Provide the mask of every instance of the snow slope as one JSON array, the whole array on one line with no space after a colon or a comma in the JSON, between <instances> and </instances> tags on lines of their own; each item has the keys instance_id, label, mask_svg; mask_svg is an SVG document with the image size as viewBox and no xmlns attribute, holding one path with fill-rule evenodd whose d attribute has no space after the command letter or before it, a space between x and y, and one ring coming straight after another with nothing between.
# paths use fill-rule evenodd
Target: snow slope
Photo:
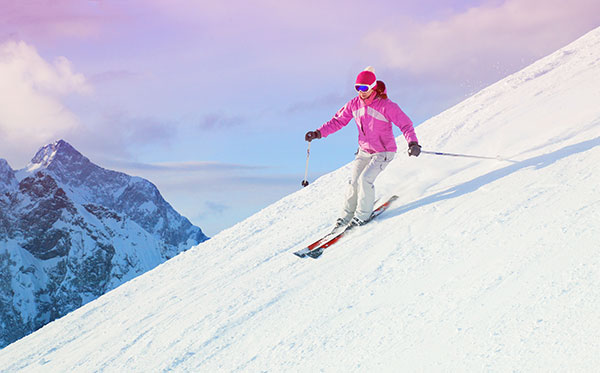
<instances>
[{"instance_id":1,"label":"snow slope","mask_svg":"<svg viewBox=\"0 0 600 373\"><path fill-rule=\"evenodd\" d=\"M594 371L600 363L600 180L600 27L555 53L493 85L416 128L424 149L507 157L514 162L430 156L410 158L400 153L377 181L377 194L382 197L397 193L401 197L380 219L352 234L329 249L318 260L300 259L291 254L327 230L341 206L349 165L327 175L200 245L0 351L0 371L285 371L512 371ZM328 146L325 140L313 144L313 161L318 162L319 147ZM401 149L406 148L402 137L397 138Z\"/></svg>"}]
</instances>

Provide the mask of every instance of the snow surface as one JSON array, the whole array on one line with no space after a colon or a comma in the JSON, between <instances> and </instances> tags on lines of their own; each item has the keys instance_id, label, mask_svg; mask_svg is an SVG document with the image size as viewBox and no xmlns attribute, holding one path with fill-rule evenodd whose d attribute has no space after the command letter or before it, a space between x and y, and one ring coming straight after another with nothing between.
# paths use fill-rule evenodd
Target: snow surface
<instances>
[{"instance_id":1,"label":"snow surface","mask_svg":"<svg viewBox=\"0 0 600 373\"><path fill-rule=\"evenodd\" d=\"M484 90L416 128L424 149L511 158L514 162L423 155L412 159L400 153L375 183L380 197L398 194L401 198L378 220L354 232L328 250L318 260L300 259L291 254L328 230L342 204L349 165L327 175L207 241L0 351L0 371L203 371L329 371L596 371L600 363L600 136L600 27L568 46ZM327 145L324 140L314 143L313 157L318 162L318 147ZM403 137L398 137L399 149L405 149Z\"/></svg>"}]
</instances>

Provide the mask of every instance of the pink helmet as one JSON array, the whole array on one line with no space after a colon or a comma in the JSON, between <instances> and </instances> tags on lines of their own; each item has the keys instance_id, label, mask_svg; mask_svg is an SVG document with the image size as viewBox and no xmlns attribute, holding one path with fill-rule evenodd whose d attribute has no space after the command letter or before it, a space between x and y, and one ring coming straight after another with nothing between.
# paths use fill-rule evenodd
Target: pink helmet
<instances>
[{"instance_id":1,"label":"pink helmet","mask_svg":"<svg viewBox=\"0 0 600 373\"><path fill-rule=\"evenodd\" d=\"M355 84L366 85L373 85L377 80L373 67L369 66L368 67L358 74Z\"/></svg>"}]
</instances>

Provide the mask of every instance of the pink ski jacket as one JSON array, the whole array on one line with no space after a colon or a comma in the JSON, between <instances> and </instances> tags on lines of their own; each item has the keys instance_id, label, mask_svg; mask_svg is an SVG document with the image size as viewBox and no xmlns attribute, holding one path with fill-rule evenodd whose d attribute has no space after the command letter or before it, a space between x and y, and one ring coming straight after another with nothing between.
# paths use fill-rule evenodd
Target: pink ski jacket
<instances>
[{"instance_id":1,"label":"pink ski jacket","mask_svg":"<svg viewBox=\"0 0 600 373\"><path fill-rule=\"evenodd\" d=\"M345 126L354 118L357 125L359 134L358 141L361 149L371 154L381 152L397 152L397 147L393 133L392 122L401 130L408 143L413 142L418 142L411 120L400 108L397 104L388 99L375 98L370 104L366 104L360 97L356 96L337 112L334 117L319 128L322 137L326 137Z\"/></svg>"}]
</instances>

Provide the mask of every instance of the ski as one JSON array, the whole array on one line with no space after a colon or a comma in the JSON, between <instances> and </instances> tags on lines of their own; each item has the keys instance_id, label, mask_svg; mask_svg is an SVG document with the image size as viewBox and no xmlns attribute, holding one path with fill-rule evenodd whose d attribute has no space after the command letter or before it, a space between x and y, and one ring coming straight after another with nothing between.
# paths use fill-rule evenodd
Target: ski
<instances>
[{"instance_id":1,"label":"ski","mask_svg":"<svg viewBox=\"0 0 600 373\"><path fill-rule=\"evenodd\" d=\"M298 251L294 252L294 254L301 258L303 258L311 252L311 251L320 246L324 243L328 241L332 238L336 236L336 232L330 232L318 240L304 248Z\"/></svg>"},{"instance_id":2,"label":"ski","mask_svg":"<svg viewBox=\"0 0 600 373\"><path fill-rule=\"evenodd\" d=\"M336 236L341 232L340 228L337 228L332 231L316 241L304 248L298 251L294 252L294 254L302 258L303 258L309 253L323 244ZM343 229L342 230L346 228L347 227L342 227ZM378 199L376 202L377 203Z\"/></svg>"},{"instance_id":3,"label":"ski","mask_svg":"<svg viewBox=\"0 0 600 373\"><path fill-rule=\"evenodd\" d=\"M334 232L330 233L301 250L294 252L294 254L301 258L308 256L315 259L321 256L324 250L337 242L349 231L355 226L349 224L345 229L338 233ZM385 211L390 205L394 201L399 197L394 195L385 202L375 209L366 223L368 223Z\"/></svg>"}]
</instances>

